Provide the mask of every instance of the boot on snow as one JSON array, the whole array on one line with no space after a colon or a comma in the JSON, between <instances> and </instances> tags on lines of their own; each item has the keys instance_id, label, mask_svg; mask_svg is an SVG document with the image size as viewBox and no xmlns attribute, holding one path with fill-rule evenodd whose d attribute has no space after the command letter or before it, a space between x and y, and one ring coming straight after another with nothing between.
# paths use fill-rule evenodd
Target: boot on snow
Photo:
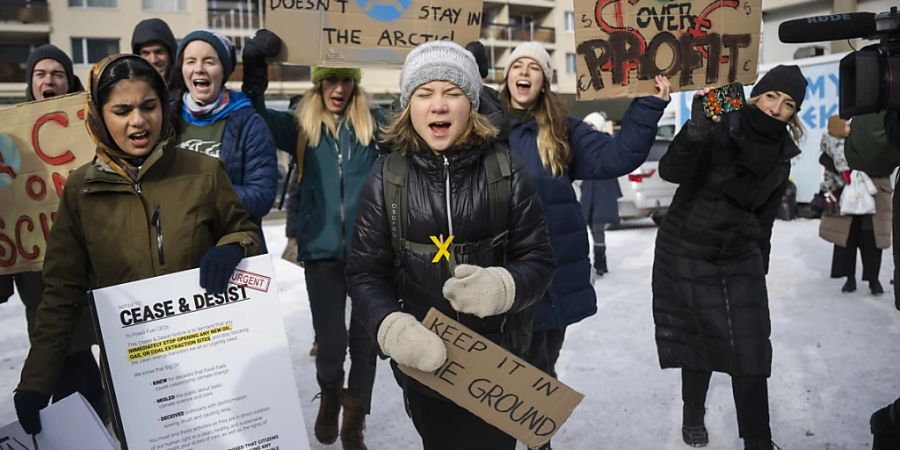
<instances>
[{"instance_id":1,"label":"boot on snow","mask_svg":"<svg viewBox=\"0 0 900 450\"><path fill-rule=\"evenodd\" d=\"M342 399L343 413L342 423L340 431L340 436L343 450L367 450L364 440L364 436L366 409L363 397L358 396L347 390L344 390Z\"/></svg>"},{"instance_id":2,"label":"boot on snow","mask_svg":"<svg viewBox=\"0 0 900 450\"><path fill-rule=\"evenodd\" d=\"M771 440L771 438L745 438L744 441L744 450L783 450Z\"/></svg>"},{"instance_id":3,"label":"boot on snow","mask_svg":"<svg viewBox=\"0 0 900 450\"><path fill-rule=\"evenodd\" d=\"M869 282L869 286L871 294L874 295L879 295L884 294L884 290L882 286L878 280L877 279Z\"/></svg>"},{"instance_id":4,"label":"boot on snow","mask_svg":"<svg viewBox=\"0 0 900 450\"><path fill-rule=\"evenodd\" d=\"M598 276L602 276L609 272L607 263L606 254L606 246L602 244L594 246L594 262L593 266Z\"/></svg>"},{"instance_id":5,"label":"boot on snow","mask_svg":"<svg viewBox=\"0 0 900 450\"><path fill-rule=\"evenodd\" d=\"M845 293L851 293L856 291L856 282L854 278L850 277L848 277L846 282L845 283L842 288L842 292Z\"/></svg>"},{"instance_id":6,"label":"boot on snow","mask_svg":"<svg viewBox=\"0 0 900 450\"><path fill-rule=\"evenodd\" d=\"M708 432L705 426L704 421L705 409L702 405L700 406L685 403L683 407L683 415L682 438L685 443L693 447L705 447L708 443Z\"/></svg>"},{"instance_id":7,"label":"boot on snow","mask_svg":"<svg viewBox=\"0 0 900 450\"><path fill-rule=\"evenodd\" d=\"M322 380L317 378L320 388L320 392L316 397L320 399L319 408L314 427L315 436L320 443L326 444L330 444L336 441L338 436L338 419L341 408L343 384L343 376L331 384L323 384Z\"/></svg>"}]
</instances>

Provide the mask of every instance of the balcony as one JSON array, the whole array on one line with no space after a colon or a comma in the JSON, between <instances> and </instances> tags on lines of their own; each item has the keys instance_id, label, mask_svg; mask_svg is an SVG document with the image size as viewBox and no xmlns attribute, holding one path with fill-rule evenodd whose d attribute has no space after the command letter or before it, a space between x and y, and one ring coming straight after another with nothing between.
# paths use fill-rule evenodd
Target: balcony
<instances>
[{"instance_id":1,"label":"balcony","mask_svg":"<svg viewBox=\"0 0 900 450\"><path fill-rule=\"evenodd\" d=\"M525 25L503 24L495 23L487 24L482 27L480 37L487 40L514 41L520 42L531 41L535 41L552 44L555 43L555 28L535 26L533 22Z\"/></svg>"},{"instance_id":2,"label":"balcony","mask_svg":"<svg viewBox=\"0 0 900 450\"><path fill-rule=\"evenodd\" d=\"M262 12L258 6L251 3L239 2L216 2L215 6L211 3L207 10L208 16L208 26L213 29L222 31L231 30L242 30L253 31L263 27L263 19Z\"/></svg>"},{"instance_id":3,"label":"balcony","mask_svg":"<svg viewBox=\"0 0 900 450\"><path fill-rule=\"evenodd\" d=\"M49 13L48 6L46 2L19 0L4 0L0 6L0 22L9 22L23 24L49 24Z\"/></svg>"}]
</instances>

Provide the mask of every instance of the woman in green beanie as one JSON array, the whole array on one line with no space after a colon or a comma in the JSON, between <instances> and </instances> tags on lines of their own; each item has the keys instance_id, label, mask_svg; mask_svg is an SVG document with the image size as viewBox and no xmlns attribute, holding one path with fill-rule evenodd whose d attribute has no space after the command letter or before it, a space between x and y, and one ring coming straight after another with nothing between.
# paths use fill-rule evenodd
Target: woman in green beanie
<instances>
[{"instance_id":1,"label":"woman in green beanie","mask_svg":"<svg viewBox=\"0 0 900 450\"><path fill-rule=\"evenodd\" d=\"M243 90L266 121L279 149L296 152L300 180L298 213L293 238L288 245L297 245L298 260L304 264L306 282L318 350L316 357L317 379L321 389L319 409L314 428L317 441L330 445L340 435L344 450L365 449L363 434L365 415L369 412L375 373L376 345L358 321L351 319L348 332L345 315L348 290L344 274L362 189L376 156L376 133L384 119L379 109L372 109L366 94L360 86L361 72L359 68L341 68L313 67L311 79L313 84L294 113L265 109L263 94L267 85L265 57L276 55L280 42L276 35L261 29L248 41L243 53L244 71ZM350 365L346 389L344 389L344 361L349 345ZM338 417L342 406L344 412L339 434Z\"/></svg>"}]
</instances>

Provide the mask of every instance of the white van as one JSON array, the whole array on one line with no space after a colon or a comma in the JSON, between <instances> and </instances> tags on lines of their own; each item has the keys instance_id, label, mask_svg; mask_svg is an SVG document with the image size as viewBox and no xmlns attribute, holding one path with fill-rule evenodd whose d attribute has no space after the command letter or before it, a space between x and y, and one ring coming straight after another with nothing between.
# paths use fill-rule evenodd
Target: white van
<instances>
[{"instance_id":1,"label":"white van","mask_svg":"<svg viewBox=\"0 0 900 450\"><path fill-rule=\"evenodd\" d=\"M658 172L658 163L667 150L676 132L675 114L667 109L659 124L656 140L652 146L647 159L642 165L627 175L618 178L623 196L617 201L620 219L630 219L651 217L655 224L660 223L673 199L677 186L662 179Z\"/></svg>"}]
</instances>

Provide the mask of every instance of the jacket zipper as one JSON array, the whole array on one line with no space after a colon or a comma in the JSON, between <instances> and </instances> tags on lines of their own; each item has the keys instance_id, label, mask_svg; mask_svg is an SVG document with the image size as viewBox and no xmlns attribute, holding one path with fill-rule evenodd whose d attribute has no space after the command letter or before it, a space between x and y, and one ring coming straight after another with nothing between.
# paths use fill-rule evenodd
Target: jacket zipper
<instances>
[{"instance_id":1,"label":"jacket zipper","mask_svg":"<svg viewBox=\"0 0 900 450\"><path fill-rule=\"evenodd\" d=\"M445 175L445 196L448 232L449 234L447 238L453 235L452 210L451 205L450 191L451 187L450 182L450 165L449 160L446 156L442 156L443 160ZM449 263L451 274L452 277L455 270L454 265ZM458 311L456 311L456 317L457 321L461 321L460 315ZM444 238L442 235L440 240L443 242ZM452 249L448 249L448 251L452 251Z\"/></svg>"},{"instance_id":2,"label":"jacket zipper","mask_svg":"<svg viewBox=\"0 0 900 450\"><path fill-rule=\"evenodd\" d=\"M161 216L159 203L157 202L155 206L154 212L152 216L151 221L157 232L156 236L158 257L160 266L165 265L165 261L163 247L163 232L161 224Z\"/></svg>"},{"instance_id":3,"label":"jacket zipper","mask_svg":"<svg viewBox=\"0 0 900 450\"><path fill-rule=\"evenodd\" d=\"M136 182L132 184L132 185L142 204L142 209L145 203L144 200L141 187L140 182ZM157 243L158 251L161 251L161 231L157 227ZM150 223L154 222L154 216L157 220L159 216L155 213L151 218ZM156 266L152 260L151 256L151 268ZM162 260L158 263L162 266Z\"/></svg>"},{"instance_id":4,"label":"jacket zipper","mask_svg":"<svg viewBox=\"0 0 900 450\"><path fill-rule=\"evenodd\" d=\"M727 284L726 280L722 277L721 281L724 300L726 311L726 317L728 325L729 341L731 348L734 349L736 348L734 340L733 331L732 315L731 310L730 300L728 292Z\"/></svg>"},{"instance_id":5,"label":"jacket zipper","mask_svg":"<svg viewBox=\"0 0 900 450\"><path fill-rule=\"evenodd\" d=\"M343 159L339 144L340 128L338 128L338 136L335 137L335 150L337 155L339 182L339 194L340 202L339 200L341 228L340 230L341 236L341 246L342 252L345 247L345 222L344 199L344 188L343 165Z\"/></svg>"}]
</instances>

